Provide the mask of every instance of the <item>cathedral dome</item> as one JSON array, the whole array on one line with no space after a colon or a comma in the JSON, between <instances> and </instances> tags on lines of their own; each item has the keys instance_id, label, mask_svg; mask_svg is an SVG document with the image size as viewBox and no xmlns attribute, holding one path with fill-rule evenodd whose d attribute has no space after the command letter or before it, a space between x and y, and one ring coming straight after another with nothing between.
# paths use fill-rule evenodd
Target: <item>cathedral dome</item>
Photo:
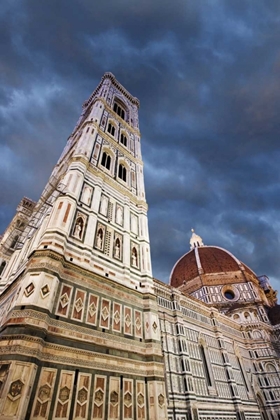
<instances>
[{"instance_id":1,"label":"cathedral dome","mask_svg":"<svg viewBox=\"0 0 280 420\"><path fill-rule=\"evenodd\" d=\"M219 247L213 246L207 246L203 245L202 239L193 232L190 242L191 250L180 258L173 267L170 277L170 285L188 293L192 293L204 286L210 286L223 285L235 283L245 283L249 281L259 284L258 278L255 273L228 251Z\"/></svg>"}]
</instances>

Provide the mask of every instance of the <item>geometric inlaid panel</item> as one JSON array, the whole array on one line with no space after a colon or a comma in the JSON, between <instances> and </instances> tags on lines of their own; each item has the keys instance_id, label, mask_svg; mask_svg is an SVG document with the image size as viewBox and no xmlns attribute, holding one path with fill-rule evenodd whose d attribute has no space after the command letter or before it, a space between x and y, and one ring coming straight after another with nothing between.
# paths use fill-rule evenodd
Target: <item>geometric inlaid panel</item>
<instances>
[{"instance_id":1,"label":"geometric inlaid panel","mask_svg":"<svg viewBox=\"0 0 280 420\"><path fill-rule=\"evenodd\" d=\"M124 420L129 420L133 418L133 381L128 379L124 379L123 382L123 406Z\"/></svg>"},{"instance_id":2,"label":"geometric inlaid panel","mask_svg":"<svg viewBox=\"0 0 280 420\"><path fill-rule=\"evenodd\" d=\"M138 311L139 310L134 310L134 317L135 333L135 337L142 338L143 334L142 325L142 312Z\"/></svg>"},{"instance_id":3,"label":"geometric inlaid panel","mask_svg":"<svg viewBox=\"0 0 280 420\"><path fill-rule=\"evenodd\" d=\"M86 292L81 290L77 289L75 294L74 303L73 301L72 317L73 319L81 321L83 320L83 316L85 305Z\"/></svg>"},{"instance_id":4,"label":"geometric inlaid panel","mask_svg":"<svg viewBox=\"0 0 280 420\"><path fill-rule=\"evenodd\" d=\"M24 293L28 298L34 291L35 287L32 281L25 289L24 292Z\"/></svg>"},{"instance_id":5,"label":"geometric inlaid panel","mask_svg":"<svg viewBox=\"0 0 280 420\"><path fill-rule=\"evenodd\" d=\"M93 402L93 412L92 419L95 420L105 420L105 408L106 386L106 377L104 376L95 375L94 385Z\"/></svg>"},{"instance_id":6,"label":"geometric inlaid panel","mask_svg":"<svg viewBox=\"0 0 280 420\"><path fill-rule=\"evenodd\" d=\"M136 394L137 414L137 420L144 420L146 417L146 401L145 386L145 382L143 381L136 381Z\"/></svg>"},{"instance_id":7,"label":"geometric inlaid panel","mask_svg":"<svg viewBox=\"0 0 280 420\"><path fill-rule=\"evenodd\" d=\"M112 328L114 331L121 332L122 316L122 305L121 305L118 303L114 302L113 307L113 323Z\"/></svg>"},{"instance_id":8,"label":"geometric inlaid panel","mask_svg":"<svg viewBox=\"0 0 280 420\"><path fill-rule=\"evenodd\" d=\"M102 298L101 302L100 317L100 327L104 328L109 329L110 325L110 301Z\"/></svg>"},{"instance_id":9,"label":"geometric inlaid panel","mask_svg":"<svg viewBox=\"0 0 280 420\"><path fill-rule=\"evenodd\" d=\"M40 290L41 297L44 299L45 298L50 294L50 288L48 284L45 284Z\"/></svg>"},{"instance_id":10,"label":"geometric inlaid panel","mask_svg":"<svg viewBox=\"0 0 280 420\"><path fill-rule=\"evenodd\" d=\"M91 375L83 373L79 373L79 375L77 387L77 391L75 408L74 412L75 412L74 420L79 420L86 419L88 415L88 411L90 392L91 379Z\"/></svg>"},{"instance_id":11,"label":"geometric inlaid panel","mask_svg":"<svg viewBox=\"0 0 280 420\"><path fill-rule=\"evenodd\" d=\"M118 378L110 377L109 394L109 415L108 420L112 420L119 419L120 409L120 379Z\"/></svg>"},{"instance_id":12,"label":"geometric inlaid panel","mask_svg":"<svg viewBox=\"0 0 280 420\"><path fill-rule=\"evenodd\" d=\"M9 376L8 380L6 384L7 390L7 398L3 401L2 399L2 405L1 418L14 419L20 418L21 412L26 399L26 395L28 391L29 380L32 368L31 366L23 363L17 362L13 362L10 369Z\"/></svg>"},{"instance_id":13,"label":"geometric inlaid panel","mask_svg":"<svg viewBox=\"0 0 280 420\"><path fill-rule=\"evenodd\" d=\"M54 419L67 419L69 415L73 388L74 376L74 372L65 371L61 371L60 383L57 391L56 402L56 406L54 412L55 414Z\"/></svg>"},{"instance_id":14,"label":"geometric inlaid panel","mask_svg":"<svg viewBox=\"0 0 280 420\"><path fill-rule=\"evenodd\" d=\"M132 312L131 308L125 306L124 309L124 334L131 335L132 335Z\"/></svg>"},{"instance_id":15,"label":"geometric inlaid panel","mask_svg":"<svg viewBox=\"0 0 280 420\"><path fill-rule=\"evenodd\" d=\"M56 314L60 316L62 316L66 317L68 314L69 309L70 307L70 303L72 291L73 288L67 285L63 284L62 285L60 295L58 301Z\"/></svg>"},{"instance_id":16,"label":"geometric inlaid panel","mask_svg":"<svg viewBox=\"0 0 280 420\"><path fill-rule=\"evenodd\" d=\"M97 321L98 308L99 298L98 296L91 294L90 293L88 302L87 313L86 322L92 324L92 325L96 325Z\"/></svg>"},{"instance_id":17,"label":"geometric inlaid panel","mask_svg":"<svg viewBox=\"0 0 280 420\"><path fill-rule=\"evenodd\" d=\"M49 413L53 392L54 384L56 376L57 370L55 369L43 368L41 372L36 394L34 401L32 419L47 419Z\"/></svg>"}]
</instances>

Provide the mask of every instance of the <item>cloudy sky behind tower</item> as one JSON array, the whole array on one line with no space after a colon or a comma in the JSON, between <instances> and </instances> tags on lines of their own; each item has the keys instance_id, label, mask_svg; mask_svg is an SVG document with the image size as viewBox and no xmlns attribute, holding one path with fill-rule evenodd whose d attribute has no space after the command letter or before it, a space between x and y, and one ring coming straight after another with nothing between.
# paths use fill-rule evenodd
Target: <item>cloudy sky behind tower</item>
<instances>
[{"instance_id":1,"label":"cloudy sky behind tower","mask_svg":"<svg viewBox=\"0 0 280 420\"><path fill-rule=\"evenodd\" d=\"M90 95L106 71L110 71L132 94L140 99L140 124L147 196L149 207L149 222L154 276L166 282L176 260L189 250L190 229L194 228L207 245L218 245L231 251L259 275L267 274L276 288L280 289L280 239L279 235L280 193L279 181L280 167L280 0L80 0L4 0L0 4L1 74L0 98L0 232L4 231L15 211L17 204L24 195L37 200L80 114L82 104Z\"/></svg>"}]
</instances>

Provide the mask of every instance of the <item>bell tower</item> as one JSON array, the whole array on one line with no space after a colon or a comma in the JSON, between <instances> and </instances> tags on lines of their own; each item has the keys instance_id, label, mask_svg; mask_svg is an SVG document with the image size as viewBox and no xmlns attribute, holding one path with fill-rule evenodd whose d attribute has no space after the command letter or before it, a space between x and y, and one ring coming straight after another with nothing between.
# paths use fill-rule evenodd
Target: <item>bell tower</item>
<instances>
[{"instance_id":1,"label":"bell tower","mask_svg":"<svg viewBox=\"0 0 280 420\"><path fill-rule=\"evenodd\" d=\"M0 393L0 417L7 420L32 419L44 420L167 419L163 361L158 312L151 270L150 249L138 120L139 101L120 84L111 73L106 73L98 86L84 105L82 114L63 151L38 202L28 201L28 211L22 216L19 210L0 243L0 256L3 260L0 281Z\"/></svg>"},{"instance_id":2,"label":"bell tower","mask_svg":"<svg viewBox=\"0 0 280 420\"><path fill-rule=\"evenodd\" d=\"M147 220L147 205L145 199L143 164L141 156L138 114L139 103L138 99L130 95L111 73L106 73L97 88L83 106L83 112L53 172L53 178L59 176L64 193L56 200L48 225L39 245L39 249L47 247L65 255L66 259L71 259L80 265L134 288L151 286L151 273L150 250Z\"/></svg>"}]
</instances>

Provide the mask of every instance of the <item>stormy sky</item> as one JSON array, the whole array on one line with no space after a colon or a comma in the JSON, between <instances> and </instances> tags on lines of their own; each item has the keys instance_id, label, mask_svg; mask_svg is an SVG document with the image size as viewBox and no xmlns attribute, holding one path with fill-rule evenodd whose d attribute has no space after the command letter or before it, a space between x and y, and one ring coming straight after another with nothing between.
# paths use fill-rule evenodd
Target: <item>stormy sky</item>
<instances>
[{"instance_id":1,"label":"stormy sky","mask_svg":"<svg viewBox=\"0 0 280 420\"><path fill-rule=\"evenodd\" d=\"M14 214L17 204L24 195L37 200L80 114L82 104L96 87L105 71L110 71L135 96L140 99L140 124L147 196L149 207L149 223L154 276L166 282L176 260L189 250L190 229L194 228L207 245L216 245L227 249L252 268L258 275L268 274L273 286L280 290L279 184L280 84L280 0L79 0L4 0L0 7L1 62L0 67L0 232L4 231Z\"/></svg>"}]
</instances>

